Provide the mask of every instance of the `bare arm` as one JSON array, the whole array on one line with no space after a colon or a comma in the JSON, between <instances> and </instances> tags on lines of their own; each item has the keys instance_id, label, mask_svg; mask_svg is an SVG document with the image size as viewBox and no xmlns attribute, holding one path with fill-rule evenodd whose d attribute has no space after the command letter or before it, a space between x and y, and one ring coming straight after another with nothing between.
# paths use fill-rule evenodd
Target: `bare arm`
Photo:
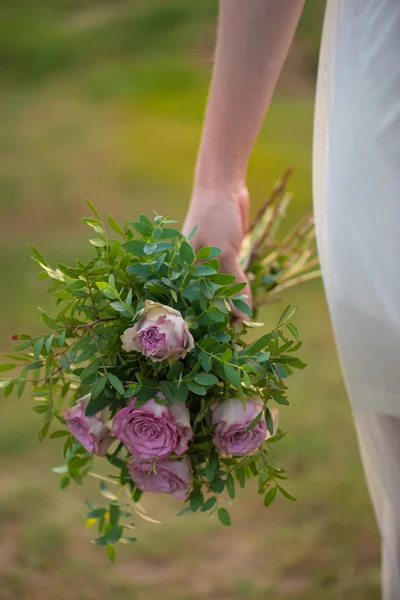
<instances>
[{"instance_id":1,"label":"bare arm","mask_svg":"<svg viewBox=\"0 0 400 600\"><path fill-rule=\"evenodd\" d=\"M206 113L194 185L207 187L224 184L231 188L233 182L244 182L246 168L250 153L272 97L280 73L294 35L305 0L220 0L220 12L214 72Z\"/></svg>"},{"instance_id":2,"label":"bare arm","mask_svg":"<svg viewBox=\"0 0 400 600\"><path fill-rule=\"evenodd\" d=\"M254 143L267 110L288 51L304 4L304 0L220 0L220 12L214 70L196 169L192 200L184 228L185 233L198 224L198 230L195 240L196 245L215 245L222 248L221 265L223 270L234 273L240 281L246 279L237 262L237 254L247 225L248 197L245 182L247 164Z\"/></svg>"}]
</instances>

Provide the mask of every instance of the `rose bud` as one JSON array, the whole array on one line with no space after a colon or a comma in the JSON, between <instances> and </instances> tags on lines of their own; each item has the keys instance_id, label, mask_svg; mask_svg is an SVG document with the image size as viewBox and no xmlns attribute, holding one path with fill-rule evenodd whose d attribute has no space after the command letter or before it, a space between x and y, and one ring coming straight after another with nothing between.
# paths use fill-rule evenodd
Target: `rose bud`
<instances>
[{"instance_id":1,"label":"rose bud","mask_svg":"<svg viewBox=\"0 0 400 600\"><path fill-rule=\"evenodd\" d=\"M240 399L230 399L216 403L212 408L212 422L215 427L214 432L213 441L219 454L226 457L235 456L244 456L253 454L259 449L263 442L271 436L270 432L268 431L264 414L251 430L247 431L248 427L251 423L263 409L262 403L253 399L245 399L245 410ZM270 409L271 414L273 421L275 435L278 425L278 409Z\"/></svg>"},{"instance_id":2,"label":"rose bud","mask_svg":"<svg viewBox=\"0 0 400 600\"><path fill-rule=\"evenodd\" d=\"M105 409L92 416L86 416L85 411L90 399L90 394L78 399L75 406L68 408L64 411L64 416L66 420L66 425L72 434L88 452L101 456L105 456L108 448L115 439L106 424L108 420L108 410Z\"/></svg>"},{"instance_id":3,"label":"rose bud","mask_svg":"<svg viewBox=\"0 0 400 600\"><path fill-rule=\"evenodd\" d=\"M118 412L113 419L113 431L115 435L131 452L137 458L144 459L165 458L172 453L180 455L187 450L189 441L193 435L190 424L189 412L184 403L177 402L172 405L158 405L154 399L149 400L141 406L135 407L136 398L131 398L129 405ZM160 392L158 397L163 397Z\"/></svg>"},{"instance_id":4,"label":"rose bud","mask_svg":"<svg viewBox=\"0 0 400 600\"><path fill-rule=\"evenodd\" d=\"M189 487L192 482L192 476L190 466L190 462L188 458L184 458L179 460L157 460L154 466L154 461L141 461L137 459L132 459L128 465L128 469L131 477L135 484L141 491L155 493L164 493L169 494L180 500L186 500L189 494Z\"/></svg>"},{"instance_id":5,"label":"rose bud","mask_svg":"<svg viewBox=\"0 0 400 600\"><path fill-rule=\"evenodd\" d=\"M139 314L139 320L133 327L127 328L121 337L123 351L127 352L136 351L156 362L163 360L173 361L183 357L194 348L194 341L187 324L180 312L168 306L166 306L146 299L144 308Z\"/></svg>"}]
</instances>

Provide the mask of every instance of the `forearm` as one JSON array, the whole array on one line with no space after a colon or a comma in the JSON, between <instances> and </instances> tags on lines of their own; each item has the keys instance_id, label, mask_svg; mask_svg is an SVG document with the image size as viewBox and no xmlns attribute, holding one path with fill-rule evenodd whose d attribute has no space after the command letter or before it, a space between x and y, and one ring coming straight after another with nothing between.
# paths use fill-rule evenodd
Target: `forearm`
<instances>
[{"instance_id":1,"label":"forearm","mask_svg":"<svg viewBox=\"0 0 400 600\"><path fill-rule=\"evenodd\" d=\"M289 48L304 4L304 0L220 0L220 11L214 71L206 113L195 178L195 187L206 188L237 188L243 185L248 159L268 107Z\"/></svg>"}]
</instances>

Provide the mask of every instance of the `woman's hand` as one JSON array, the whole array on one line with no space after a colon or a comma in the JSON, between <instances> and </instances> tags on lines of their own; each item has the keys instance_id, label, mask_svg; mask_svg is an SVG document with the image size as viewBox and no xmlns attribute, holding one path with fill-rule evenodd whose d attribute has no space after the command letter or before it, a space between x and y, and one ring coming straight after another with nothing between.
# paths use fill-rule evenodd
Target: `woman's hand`
<instances>
[{"instance_id":1,"label":"woman's hand","mask_svg":"<svg viewBox=\"0 0 400 600\"><path fill-rule=\"evenodd\" d=\"M188 236L197 224L198 228L193 238L193 244L196 250L203 246L215 246L221 248L222 252L219 257L222 272L235 275L237 282L247 282L247 287L241 292L247 296L246 301L251 307L251 293L247 278L238 261L239 250L248 225L249 196L246 188L242 185L238 192L199 188L194 190L189 210L183 228L183 233ZM233 314L240 315L236 310Z\"/></svg>"}]
</instances>

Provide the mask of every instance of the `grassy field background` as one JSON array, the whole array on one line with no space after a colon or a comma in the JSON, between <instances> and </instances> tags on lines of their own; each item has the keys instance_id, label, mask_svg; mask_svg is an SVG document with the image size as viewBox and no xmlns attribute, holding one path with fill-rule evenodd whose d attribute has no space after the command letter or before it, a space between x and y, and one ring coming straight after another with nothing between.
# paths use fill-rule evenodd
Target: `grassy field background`
<instances>
[{"instance_id":1,"label":"grassy field background","mask_svg":"<svg viewBox=\"0 0 400 600\"><path fill-rule=\"evenodd\" d=\"M300 499L296 504L280 499L266 510L253 490L242 493L232 508L233 526L228 530L205 516L175 518L177 503L158 496L145 500L150 514L163 520L163 525L138 523L139 544L120 550L117 566L111 567L102 553L88 542L95 533L83 527L84 498L93 496L95 488L59 490L57 477L49 469L61 459L57 441L37 442L39 419L31 410L30 397L0 399L0 600L197 600L201 598L261 600L371 600L379 598L379 541L359 460L352 421L335 354L328 315L320 281L293 290L286 299L300 306L297 321L305 341L303 356L310 366L291 382L292 406L281 412L281 422L289 435L276 447L281 461L290 474L289 489ZM8 351L14 331L38 331L37 306L47 306L46 285L38 280L26 244L36 245L54 261L88 255L88 233L78 219L87 213L83 199L89 198L104 212L109 210L121 218L155 210L182 220L187 206L211 66L217 7L216 1L156 0L94 1L88 0L20 0L4 8L0 24L0 53L3 73L0 91L0 196L1 350ZM296 40L251 161L248 180L254 212L288 163L297 166L290 185L295 197L290 219L299 218L311 205L311 148L313 95L323 4L312 0L307 5ZM266 323L272 322L280 308L272 307L261 316Z\"/></svg>"}]
</instances>

